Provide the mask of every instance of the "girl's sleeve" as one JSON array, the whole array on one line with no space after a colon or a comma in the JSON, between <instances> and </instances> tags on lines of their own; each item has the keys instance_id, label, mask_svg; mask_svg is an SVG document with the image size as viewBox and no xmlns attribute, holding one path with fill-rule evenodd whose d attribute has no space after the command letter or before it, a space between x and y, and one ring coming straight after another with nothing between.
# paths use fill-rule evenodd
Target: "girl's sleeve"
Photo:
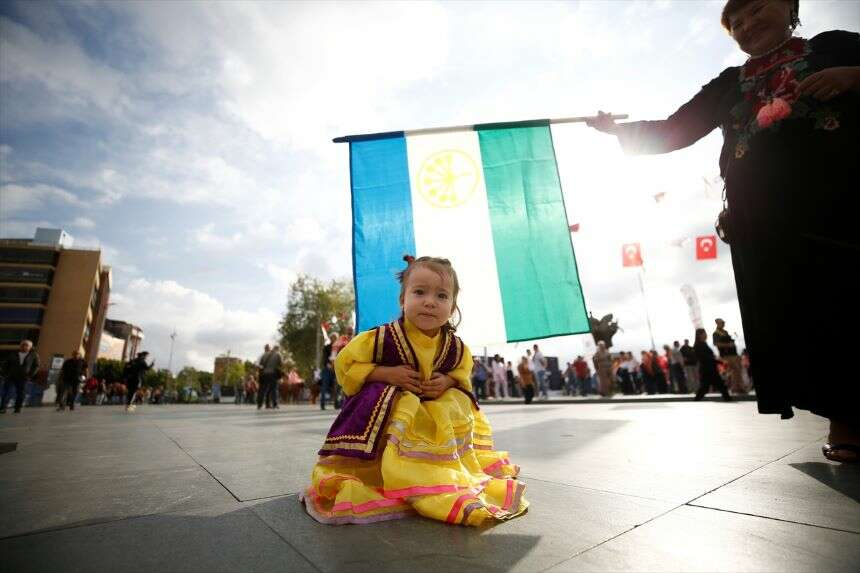
<instances>
[{"instance_id":1,"label":"girl's sleeve","mask_svg":"<svg viewBox=\"0 0 860 573\"><path fill-rule=\"evenodd\" d=\"M629 122L618 125L617 137L625 153L633 155L666 153L690 146L720 125L727 96L733 85L737 82L738 68L732 67L725 70L707 84L691 99L665 120Z\"/></svg>"},{"instance_id":2,"label":"girl's sleeve","mask_svg":"<svg viewBox=\"0 0 860 573\"><path fill-rule=\"evenodd\" d=\"M353 395L360 391L366 379L377 365L372 362L375 336L376 330L370 330L361 333L352 339L338 354L335 361L335 369L337 381L343 389L344 393L349 396Z\"/></svg>"},{"instance_id":3,"label":"girl's sleeve","mask_svg":"<svg viewBox=\"0 0 860 573\"><path fill-rule=\"evenodd\" d=\"M471 374L473 367L473 359L469 348L463 343L463 356L458 366L447 374L454 379L461 388L472 393Z\"/></svg>"}]
</instances>

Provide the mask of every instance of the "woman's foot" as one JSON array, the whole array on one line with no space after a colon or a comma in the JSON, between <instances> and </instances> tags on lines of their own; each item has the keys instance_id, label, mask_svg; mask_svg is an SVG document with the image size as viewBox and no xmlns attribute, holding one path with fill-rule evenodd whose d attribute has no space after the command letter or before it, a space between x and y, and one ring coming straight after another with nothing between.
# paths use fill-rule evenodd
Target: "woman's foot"
<instances>
[{"instance_id":1,"label":"woman's foot","mask_svg":"<svg viewBox=\"0 0 860 573\"><path fill-rule=\"evenodd\" d=\"M860 430L857 426L843 423L835 420L831 420L828 441L822 448L823 455L829 460L842 463L855 463L860 461Z\"/></svg>"}]
</instances>

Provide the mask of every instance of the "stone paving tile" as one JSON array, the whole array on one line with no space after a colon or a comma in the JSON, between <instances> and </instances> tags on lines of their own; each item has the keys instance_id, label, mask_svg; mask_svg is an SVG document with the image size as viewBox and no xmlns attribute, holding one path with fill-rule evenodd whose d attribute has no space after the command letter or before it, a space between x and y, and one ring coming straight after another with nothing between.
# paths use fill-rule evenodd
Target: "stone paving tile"
<instances>
[{"instance_id":1,"label":"stone paving tile","mask_svg":"<svg viewBox=\"0 0 860 573\"><path fill-rule=\"evenodd\" d=\"M478 529L447 525L419 517L362 526L347 525L334 527L319 524L307 515L295 495L255 505L254 511L323 571L418 571L463 570L464 566L493 571L539 571L673 508L670 503L599 492L544 482L527 482L526 495L531 504L528 512L521 517L486 528Z\"/></svg>"},{"instance_id":2,"label":"stone paving tile","mask_svg":"<svg viewBox=\"0 0 860 573\"><path fill-rule=\"evenodd\" d=\"M484 408L494 428L498 448L509 451L514 462L522 466L532 507L525 517L480 530L448 526L419 518L367 526L328 527L310 520L294 496L267 498L297 491L307 485L317 449L335 414L307 406L285 406L276 412L226 405L144 407L127 416L118 408L81 408L70 414L35 408L19 416L0 416L0 443L18 443L18 450L0 455L0 538L0 550L15 557L0 563L34 564L19 570L195 570L179 549L200 562L199 570L238 569L304 570L308 560L288 561L292 545L321 569L391 571L478 568L482 570L601 569L696 569L696 552L721 556L700 567L708 569L767 569L768 558L778 568L836 570L857 557L852 544L856 534L689 506L661 515L668 510L730 483L694 503L747 504L748 513L790 516L802 513L817 523L853 524L858 478L847 468L834 469L814 452L827 429L823 420L802 412L789 422L755 414L755 403L645 403L494 405ZM263 541L262 557L249 555L247 532ZM802 507L804 495L819 500L820 507ZM784 490L769 503L764 487ZM66 563L53 556L67 551L71 559ZM265 498L257 502L237 503L233 495L243 500ZM108 543L116 527L118 543ZM630 536L645 536L627 546ZM49 548L36 556L34 546ZM148 554L136 558L135 547ZM225 543L233 552L224 558Z\"/></svg>"},{"instance_id":3,"label":"stone paving tile","mask_svg":"<svg viewBox=\"0 0 860 573\"><path fill-rule=\"evenodd\" d=\"M860 469L857 465L833 463L822 457L819 444L813 444L785 458L767 465L711 493L693 501L692 505L728 510L850 531L860 534Z\"/></svg>"},{"instance_id":4,"label":"stone paving tile","mask_svg":"<svg viewBox=\"0 0 860 573\"><path fill-rule=\"evenodd\" d=\"M509 451L514 461L522 467L524 476L626 494L684 503L815 440L827 433L824 420L801 412L793 420L781 423L771 417L754 414L755 404L686 403L669 405L657 413L644 409L617 411L615 406L570 407L560 412L551 412L541 416L518 415L496 416L488 409L497 448Z\"/></svg>"},{"instance_id":5,"label":"stone paving tile","mask_svg":"<svg viewBox=\"0 0 860 573\"><path fill-rule=\"evenodd\" d=\"M125 517L172 511L185 508L201 507L234 500L228 492L199 467L189 469L137 471L128 474L66 480L56 469L51 477L34 477L29 481L3 484L0 488L0 537L4 537L75 524L100 522Z\"/></svg>"},{"instance_id":6,"label":"stone paving tile","mask_svg":"<svg viewBox=\"0 0 860 573\"><path fill-rule=\"evenodd\" d=\"M163 571L167 573L181 572L284 571L300 573L318 571L313 566L254 514L250 506L242 507L235 503L191 511L175 512L72 528L1 540L2 570L12 572L138 572Z\"/></svg>"},{"instance_id":7,"label":"stone paving tile","mask_svg":"<svg viewBox=\"0 0 860 573\"><path fill-rule=\"evenodd\" d=\"M549 570L553 573L572 571L655 571L678 572L790 571L823 573L834 572L855 573L860 559L860 538L855 534L763 518L689 506L683 506L646 524L564 562Z\"/></svg>"}]
</instances>

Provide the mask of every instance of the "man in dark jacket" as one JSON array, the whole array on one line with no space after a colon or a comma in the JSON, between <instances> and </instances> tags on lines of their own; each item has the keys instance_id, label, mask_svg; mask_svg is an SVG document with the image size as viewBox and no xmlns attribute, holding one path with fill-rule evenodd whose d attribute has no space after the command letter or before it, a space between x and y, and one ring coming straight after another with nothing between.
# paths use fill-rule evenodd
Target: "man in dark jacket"
<instances>
[{"instance_id":1,"label":"man in dark jacket","mask_svg":"<svg viewBox=\"0 0 860 573\"><path fill-rule=\"evenodd\" d=\"M5 382L2 393L2 401L0 401L0 413L4 413L13 385L16 393L14 411L19 414L23 404L25 383L34 377L40 366L39 358L33 347L33 342L24 339L20 344L18 352L9 356L4 364Z\"/></svg>"},{"instance_id":2,"label":"man in dark jacket","mask_svg":"<svg viewBox=\"0 0 860 573\"><path fill-rule=\"evenodd\" d=\"M61 369L60 380L58 384L58 401L57 410L62 411L67 404L70 410L74 410L74 405L80 384L85 380L88 371L88 367L86 361L82 357L79 351L75 350L70 358L64 361Z\"/></svg>"},{"instance_id":3,"label":"man in dark jacket","mask_svg":"<svg viewBox=\"0 0 860 573\"><path fill-rule=\"evenodd\" d=\"M330 395L331 399L336 409L340 408L340 403L338 395L338 387L335 372L330 361L328 360L320 372L320 409L325 410L326 395Z\"/></svg>"},{"instance_id":4,"label":"man in dark jacket","mask_svg":"<svg viewBox=\"0 0 860 573\"><path fill-rule=\"evenodd\" d=\"M145 351L138 353L137 357L127 364L124 373L127 388L126 403L126 412L133 412L135 408L133 401L138 388L143 382L145 373L153 367L154 363L147 364L146 359L149 353Z\"/></svg>"}]
</instances>

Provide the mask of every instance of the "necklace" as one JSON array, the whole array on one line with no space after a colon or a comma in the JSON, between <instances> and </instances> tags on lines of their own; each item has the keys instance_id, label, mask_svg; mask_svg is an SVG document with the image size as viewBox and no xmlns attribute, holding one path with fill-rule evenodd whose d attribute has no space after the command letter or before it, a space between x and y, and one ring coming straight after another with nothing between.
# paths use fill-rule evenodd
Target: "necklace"
<instances>
[{"instance_id":1,"label":"necklace","mask_svg":"<svg viewBox=\"0 0 860 573\"><path fill-rule=\"evenodd\" d=\"M778 51L788 44L791 40L795 38L793 35L789 35L786 39L774 47L762 54L755 56L750 56L747 58L747 62L766 57Z\"/></svg>"}]
</instances>

